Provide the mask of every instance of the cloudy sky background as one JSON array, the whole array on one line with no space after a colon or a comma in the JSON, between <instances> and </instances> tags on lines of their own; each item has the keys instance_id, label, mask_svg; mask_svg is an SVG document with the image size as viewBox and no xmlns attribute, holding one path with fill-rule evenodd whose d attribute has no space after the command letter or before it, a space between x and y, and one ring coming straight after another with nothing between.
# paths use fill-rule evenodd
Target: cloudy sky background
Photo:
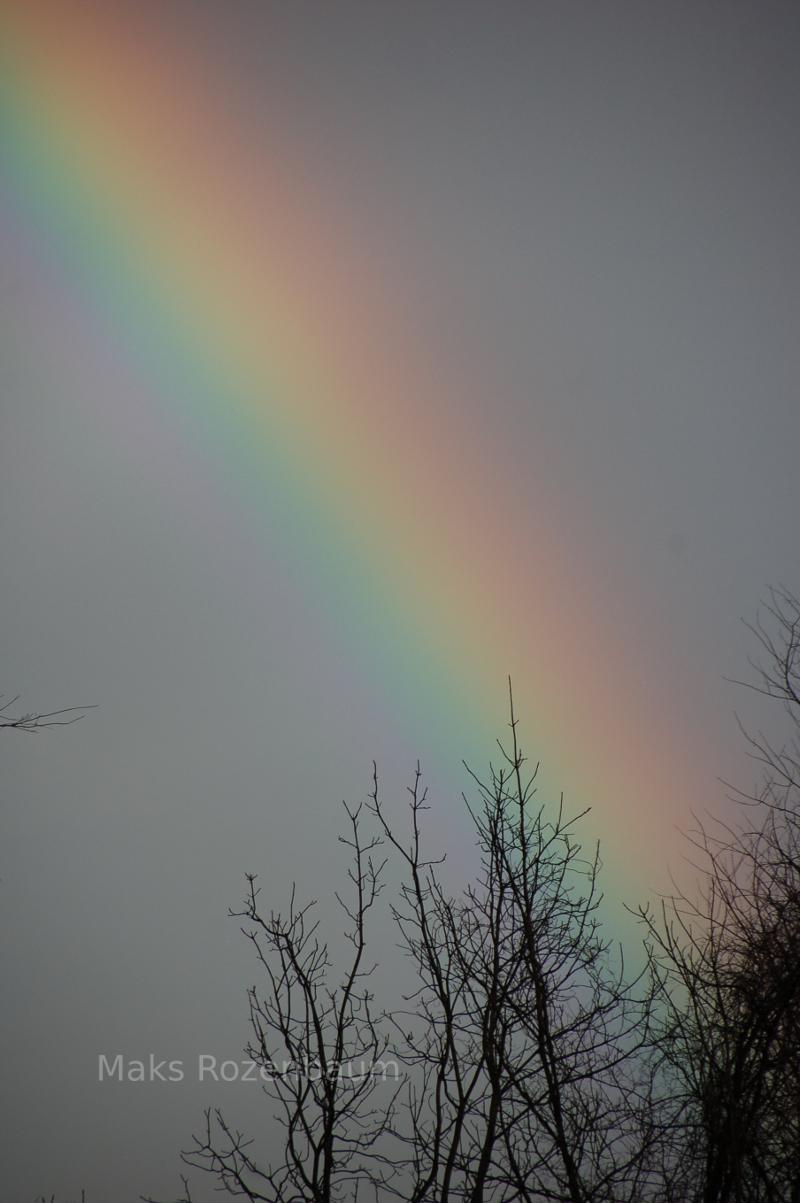
<instances>
[{"instance_id":1,"label":"cloudy sky background","mask_svg":"<svg viewBox=\"0 0 800 1203\"><path fill-rule=\"evenodd\" d=\"M143 29L170 54L184 40L245 119L252 159L276 122L315 189L315 213L337 198L328 239L352 244L381 285L382 321L420 347L442 381L440 429L469 429L485 452L488 473L510 478L517 522L513 542L525 557L542 522L582 566L580 609L615 608L618 630L631 632L641 699L657 740L686 732L693 751L670 747L678 785L674 809L643 809L635 845L609 822L610 857L640 859L618 892L667 867L691 808L725 808L719 776L750 783L733 712L758 713L723 677L743 675L750 646L743 625L772 581L797 586L798 316L798 16L792 4L565 4L173 3L142 7ZM282 539L279 520L238 496L234 467L190 445L136 358L121 356L105 323L86 315L75 282L0 188L2 300L0 499L4 606L0 689L30 709L98 703L74 729L3 740L0 876L2 910L4 1197L26 1200L39 1192L121 1201L174 1189L178 1155L204 1106L223 1099L247 1118L256 1088L97 1084L98 1052L195 1060L199 1051L237 1057L246 1038L244 989L253 971L227 907L240 899L244 871L259 871L269 904L281 904L291 882L324 899L340 880L339 799L362 797L375 756L389 794L398 798L419 755L442 803L431 832L467 862L470 838L455 800L464 782L458 755L487 754L503 728L506 663L497 664L496 726L459 744L458 715L440 716L452 694L413 671L400 692L377 654L371 662ZM579 745L554 769L576 807L591 804L592 769ZM581 684L569 680L558 704L565 715Z\"/></svg>"}]
</instances>

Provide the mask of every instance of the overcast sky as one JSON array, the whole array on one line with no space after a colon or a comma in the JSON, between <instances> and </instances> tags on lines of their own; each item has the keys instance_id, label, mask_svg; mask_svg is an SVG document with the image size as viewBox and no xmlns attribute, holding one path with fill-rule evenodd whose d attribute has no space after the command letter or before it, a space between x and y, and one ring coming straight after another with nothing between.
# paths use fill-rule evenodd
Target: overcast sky
<instances>
[{"instance_id":1,"label":"overcast sky","mask_svg":"<svg viewBox=\"0 0 800 1203\"><path fill-rule=\"evenodd\" d=\"M740 617L752 617L769 582L800 587L796 481L800 428L798 393L798 21L796 5L773 3L390 3L173 0L141 8L151 38L169 57L181 30L248 117L249 155L262 153L253 130L278 124L310 179L336 195L351 238L383 281L384 321L423 345L446 383L443 429L482 431L488 471L516 479L520 548L537 523L544 479L559 540L585 557L586 607L619 594L620 622L659 668L650 692L694 737L690 786L698 808L725 805L719 776L748 781L728 676L743 676L749 645ZM0 868L4 1148L3 1199L26 1200L40 1193L118 1203L175 1189L178 1156L205 1105L225 1100L246 1119L259 1115L255 1086L223 1089L188 1078L170 1086L97 1083L97 1054L238 1057L247 1037L244 989L256 973L227 907L240 901L244 871L260 872L268 904L281 905L291 882L324 899L339 883L338 801L363 795L376 756L389 792L399 797L418 755L445 803L432 830L461 856L470 844L456 801L462 784L456 719L440 732L431 720L437 698L420 703L417 729L379 657L370 666L259 507L237 498L230 465L186 448L149 374L114 345L113 329L87 317L77 282L0 190L0 523L3 579L2 690L28 709L97 703L78 726L30 738L8 733L1 743ZM646 864L689 810L681 747L673 749L683 793L676 814L651 815ZM581 806L592 772L579 749L554 767ZM498 665L497 728L485 731L485 749L502 730L505 665Z\"/></svg>"}]
</instances>

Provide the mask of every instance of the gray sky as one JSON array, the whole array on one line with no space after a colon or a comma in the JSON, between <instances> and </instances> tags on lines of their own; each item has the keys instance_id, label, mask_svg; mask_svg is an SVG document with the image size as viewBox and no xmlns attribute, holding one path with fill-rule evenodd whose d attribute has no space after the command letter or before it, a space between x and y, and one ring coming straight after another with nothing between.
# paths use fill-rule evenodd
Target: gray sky
<instances>
[{"instance_id":1,"label":"gray sky","mask_svg":"<svg viewBox=\"0 0 800 1203\"><path fill-rule=\"evenodd\" d=\"M742 624L772 581L800 587L796 494L798 445L798 22L796 5L769 3L261 3L151 5L142 18L170 54L181 29L253 121L247 134L278 124L324 195L336 194L353 240L383 283L384 319L424 346L448 383L439 419L446 429L476 431L490 471L509 477L522 547L537 528L543 479L565 554L580 549L587 611L596 603L641 642L642 702L669 739L685 728L707 756L692 761L690 791L699 808L724 805L718 775L749 781L732 710L750 707L722 677L742 675L749 646ZM0 494L4 609L1 689L32 709L93 702L100 706L69 731L3 738L0 821L3 993L4 1200L44 1194L121 1202L174 1189L178 1156L205 1105L225 1101L245 1118L259 1115L255 1088L200 1085L190 1069L199 1052L237 1058L247 1035L244 990L255 972L227 908L240 900L244 871L259 871L268 904L281 905L294 878L303 892L326 898L339 882L339 799L363 796L374 756L390 794L400 797L418 755L444 802L432 833L466 856L470 841L455 802L461 785L457 721L440 731L430 717L437 699L420 701L418 722L378 651L360 654L345 616L326 604L300 559L287 554L279 516L242 500L224 458L198 452L168 417L150 374L116 347L113 325L87 317L78 282L3 191ZM147 1054L185 1060L188 1080L168 1086L97 1083L98 1053ZM688 814L681 746L673 747L682 800L675 814L646 815L653 842L644 861ZM593 776L578 747L554 771L578 807ZM498 665L498 719L483 748L502 730L505 664Z\"/></svg>"}]
</instances>

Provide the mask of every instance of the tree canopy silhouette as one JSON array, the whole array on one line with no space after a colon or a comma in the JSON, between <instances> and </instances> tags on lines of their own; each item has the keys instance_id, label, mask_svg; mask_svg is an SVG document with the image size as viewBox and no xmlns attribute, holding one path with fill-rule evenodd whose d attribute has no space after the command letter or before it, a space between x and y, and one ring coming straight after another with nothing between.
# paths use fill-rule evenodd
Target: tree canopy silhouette
<instances>
[{"instance_id":1,"label":"tree canopy silhouette","mask_svg":"<svg viewBox=\"0 0 800 1203\"><path fill-rule=\"evenodd\" d=\"M371 789L363 804L345 807L346 832L340 837L351 856L346 892L334 895L346 923L344 959L324 940L314 902L300 904L294 889L286 912L264 911L254 875L236 915L253 946L262 981L249 989L250 1056L274 1105L278 1144L264 1154L218 1110L209 1110L183 1161L230 1195L278 1203L395 1198L420 1203L800 1203L800 601L786 589L776 589L751 629L760 651L754 688L783 709L791 733L785 741L744 733L762 774L757 790L733 793L737 811L731 822L702 825L691 840L700 861L700 888L639 909L642 938L632 975L620 950L603 932L600 848L581 845L582 813L570 815L561 800L539 799L536 766L527 765L511 697L509 737L485 775L470 773L471 793L464 799L478 851L477 872L460 889L445 885L444 855L429 848L424 819L431 804L418 766L403 816L384 800L374 765ZM388 913L414 984L392 1008L376 1003L373 915L388 892ZM184 1176L181 1203L192 1201L189 1179Z\"/></svg>"}]
</instances>

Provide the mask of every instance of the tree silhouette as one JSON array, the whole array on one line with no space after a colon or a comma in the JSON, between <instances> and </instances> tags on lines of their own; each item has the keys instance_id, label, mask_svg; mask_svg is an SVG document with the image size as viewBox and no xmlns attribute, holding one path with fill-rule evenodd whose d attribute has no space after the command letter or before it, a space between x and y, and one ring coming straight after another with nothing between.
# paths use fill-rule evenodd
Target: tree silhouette
<instances>
[{"instance_id":1,"label":"tree silhouette","mask_svg":"<svg viewBox=\"0 0 800 1203\"><path fill-rule=\"evenodd\" d=\"M376 769L366 802L345 809L351 863L347 896L335 895L345 919L349 951L341 965L322 937L312 904L298 905L294 889L287 913L263 912L252 875L243 908L235 912L255 950L263 984L248 991L251 1038L248 1050L277 1106L280 1153L262 1160L252 1139L232 1128L221 1111L210 1111L183 1160L232 1195L278 1203L396 1198L418 1203L800 1203L800 603L788 590L771 590L765 609L751 627L760 650L754 688L782 707L789 722L788 740L744 733L763 776L755 792L735 791L736 821L702 825L691 840L700 871L699 889L638 910L644 931L637 972L629 974L621 952L603 935L600 850L580 847L581 813L568 817L562 804L538 800L535 767L527 769L511 698L510 736L484 777L470 772L471 796L464 799L479 853L476 875L459 890L445 885L444 856L429 850L424 828L430 800L417 766L404 819L382 798ZM413 984L397 1005L387 1010L376 1004L370 919L390 880L388 911ZM387 1090L384 1080L387 1062L403 1070ZM189 1181L184 1176L181 1203L192 1203ZM353 1060L363 1063L360 1075L342 1072Z\"/></svg>"},{"instance_id":2,"label":"tree silhouette","mask_svg":"<svg viewBox=\"0 0 800 1203\"><path fill-rule=\"evenodd\" d=\"M442 858L425 852L422 821L429 804L419 769L409 790L408 829L400 833L380 796L377 772L366 805L348 810L351 901L340 898L354 954L338 979L309 907L298 907L293 893L288 914L261 916L253 877L243 911L266 986L249 992L252 1039L247 1052L267 1076L267 1090L280 1104L282 1155L264 1164L254 1155L253 1142L231 1128L220 1111L206 1114L204 1128L183 1156L189 1166L211 1173L220 1188L253 1200L293 1201L396 1197L413 1201L572 1200L576 1203L640 1199L652 1186L663 1138L658 1120L657 1073L649 1045L653 985L647 969L629 982L622 959L604 938L599 917L599 850L584 854L576 837L583 815L566 818L561 804L550 808L536 799L536 768L527 777L512 704L510 745L485 780L472 776L477 799L469 808L480 856L478 877L455 896L442 885ZM381 890L388 857L401 874L399 893L389 908L401 947L413 966L414 988L398 1009L374 1014L366 919ZM356 1082L339 1072L345 1058L382 1062L388 1054L404 1069L401 1081L387 1093L370 1072ZM275 1073L278 1052L306 1073ZM371 837L360 834L367 819L374 825Z\"/></svg>"},{"instance_id":3,"label":"tree silhouette","mask_svg":"<svg viewBox=\"0 0 800 1203\"><path fill-rule=\"evenodd\" d=\"M661 1021L659 1040L673 1071L682 1105L674 1133L677 1154L671 1181L672 1197L717 1203L796 1203L800 1200L800 602L787 589L774 589L755 624L747 624L761 649L753 689L780 704L789 721L790 735L785 744L743 730L752 754L762 770L761 786L754 792L734 791L739 811L735 824L702 824L693 839L703 873L700 893L667 900L658 914L643 911L653 963L660 983Z\"/></svg>"}]
</instances>

